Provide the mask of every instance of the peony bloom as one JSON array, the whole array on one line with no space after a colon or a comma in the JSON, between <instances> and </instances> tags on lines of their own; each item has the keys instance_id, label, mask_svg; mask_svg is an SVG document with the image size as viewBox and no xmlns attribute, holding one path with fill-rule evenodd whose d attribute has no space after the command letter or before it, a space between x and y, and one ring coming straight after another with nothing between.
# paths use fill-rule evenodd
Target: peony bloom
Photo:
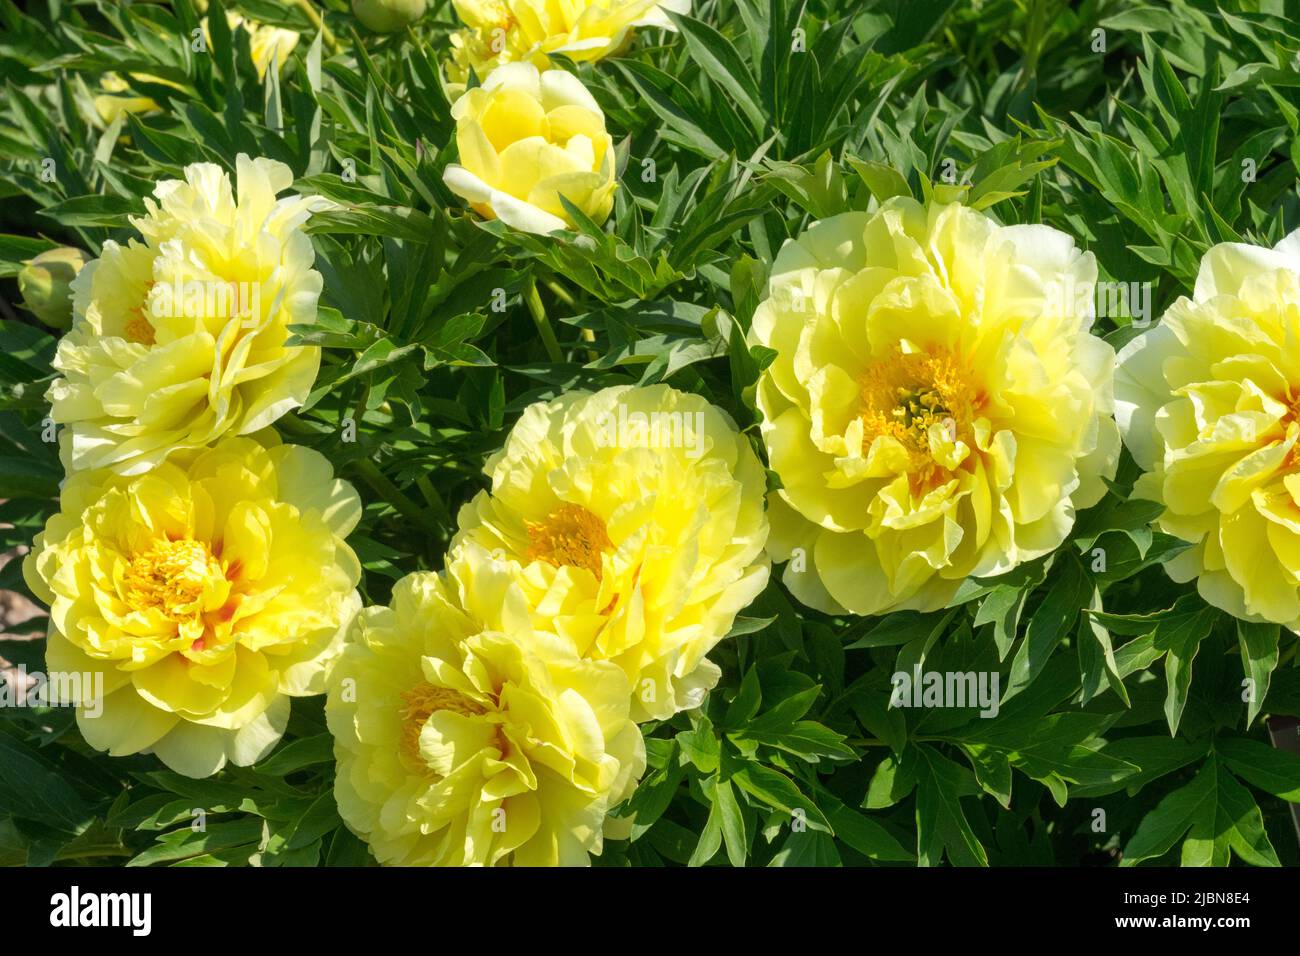
<instances>
[{"instance_id":1,"label":"peony bloom","mask_svg":"<svg viewBox=\"0 0 1300 956\"><path fill-rule=\"evenodd\" d=\"M319 369L319 348L285 346L290 323L313 324L323 279L313 268L314 250L301 226L323 200L293 196L275 199L294 179L287 165L240 155L237 162L238 190L234 196L227 174L214 164L191 164L184 179L159 183L143 217L130 219L145 241L105 242L101 257L87 264L73 281L74 317L72 330L61 339L53 365L62 374L47 390L54 422L65 425L62 450L68 470L108 467L122 474L141 474L177 450L202 448L223 435L254 433L303 403Z\"/></svg>"},{"instance_id":2,"label":"peony bloom","mask_svg":"<svg viewBox=\"0 0 1300 956\"><path fill-rule=\"evenodd\" d=\"M448 165L443 176L447 186L486 218L499 218L512 228L531 233L545 234L574 225L559 199L562 195L598 223L605 221L612 208L616 183L612 139L605 128L603 112L580 81L571 74L556 69L542 74L530 64L506 64L488 77L482 87L468 91L452 106L460 164Z\"/></svg>"},{"instance_id":3,"label":"peony bloom","mask_svg":"<svg viewBox=\"0 0 1300 956\"><path fill-rule=\"evenodd\" d=\"M249 35L251 57L259 79L264 79L270 65L274 62L277 71L281 70L299 41L299 34L295 31L258 23L244 18L231 11L226 11L226 17L229 28L233 31L241 26Z\"/></svg>"},{"instance_id":4,"label":"peony bloom","mask_svg":"<svg viewBox=\"0 0 1300 956\"><path fill-rule=\"evenodd\" d=\"M1240 618L1276 622L1300 631L1300 352L1300 234L1297 230L1272 249L1231 243L1214 246L1202 261L1192 297L1175 301L1157 326L1132 341L1120 352L1116 377L1116 416L1132 456L1145 471L1132 495L1166 505L1156 526L1195 545L1166 564L1171 577L1180 582L1198 578L1198 590L1208 602Z\"/></svg>"},{"instance_id":5,"label":"peony bloom","mask_svg":"<svg viewBox=\"0 0 1300 956\"><path fill-rule=\"evenodd\" d=\"M93 98L93 106L98 116L105 125L112 124L120 114L144 114L160 110L159 104L150 97L130 94L130 85L118 74L108 71L99 78L99 86L103 92ZM151 82L168 83L164 80L147 74L132 74L132 77Z\"/></svg>"},{"instance_id":6,"label":"peony bloom","mask_svg":"<svg viewBox=\"0 0 1300 956\"><path fill-rule=\"evenodd\" d=\"M621 52L630 40L633 28L646 26L675 30L665 10L683 14L690 10L690 0L478 0L453 0L453 6L466 28L452 34L452 58L447 65L448 78L456 84L464 84L471 70L481 79L506 62L529 62L542 71L551 66L547 54L561 54L577 63L595 61Z\"/></svg>"},{"instance_id":7,"label":"peony bloom","mask_svg":"<svg viewBox=\"0 0 1300 956\"><path fill-rule=\"evenodd\" d=\"M757 394L771 466L784 486L770 501L773 559L789 561L783 580L801 601L820 610L873 615L894 609L933 610L947 603L965 577L998 575L1057 548L1072 526L1075 510L1099 501L1116 463L1119 437L1111 415L1113 351L1090 333L1096 270L1092 255L1078 252L1069 236L1040 225L1002 227L970 208L893 199L874 213L849 213L824 220L784 246L775 261L768 296L754 316L750 341L778 352L760 379Z\"/></svg>"},{"instance_id":8,"label":"peony bloom","mask_svg":"<svg viewBox=\"0 0 1300 956\"><path fill-rule=\"evenodd\" d=\"M763 509L765 473L750 445L725 414L701 398L662 385L644 388L613 387L594 394L574 393L527 408L500 452L486 463L492 487L462 508L453 549L469 541L513 562L531 607L585 657L616 662L631 681L635 720L664 719L683 709L698 707L721 673L705 656L730 630L735 617L766 585L770 567L763 549L769 531Z\"/></svg>"},{"instance_id":9,"label":"peony bloom","mask_svg":"<svg viewBox=\"0 0 1300 956\"><path fill-rule=\"evenodd\" d=\"M266 448L250 438L231 438L181 464L167 462L145 476L128 478L105 471L73 474L63 488L60 512L50 518L22 566L29 587L51 607L46 660L51 673L98 675L104 697L78 699L78 725L90 746L117 756L153 751L169 768L193 778L211 775L229 761L242 766L256 762L279 742L289 717L290 697L323 693L325 669L341 648L343 630L361 603L356 589L361 567L343 539L360 517L360 502L350 484L333 478L329 462L319 453L292 444Z\"/></svg>"},{"instance_id":10,"label":"peony bloom","mask_svg":"<svg viewBox=\"0 0 1300 956\"><path fill-rule=\"evenodd\" d=\"M582 865L601 848L605 812L629 795L645 766L644 745L637 726L628 718L629 690L623 674L611 663L581 660L567 641L532 625L524 594L505 566L477 548L462 548L441 574L411 573L395 585L391 607L368 607L356 619L345 650L330 677L326 713L337 760L335 795L342 819L369 844L380 863L403 865Z\"/></svg>"}]
</instances>

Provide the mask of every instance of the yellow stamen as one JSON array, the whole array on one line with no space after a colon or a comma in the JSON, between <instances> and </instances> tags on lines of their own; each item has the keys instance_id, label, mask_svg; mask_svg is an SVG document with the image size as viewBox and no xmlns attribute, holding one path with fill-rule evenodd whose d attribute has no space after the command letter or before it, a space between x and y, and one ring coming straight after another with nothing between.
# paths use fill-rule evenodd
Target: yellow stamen
<instances>
[{"instance_id":1,"label":"yellow stamen","mask_svg":"<svg viewBox=\"0 0 1300 956\"><path fill-rule=\"evenodd\" d=\"M155 344L156 338L155 329L146 316L146 308L149 302L149 297L155 283L149 280L146 286L144 303L129 311L134 317L127 322L123 330L126 338L130 341L151 346Z\"/></svg>"},{"instance_id":2,"label":"yellow stamen","mask_svg":"<svg viewBox=\"0 0 1300 956\"><path fill-rule=\"evenodd\" d=\"M613 549L604 521L591 511L579 505L567 503L550 513L542 522L528 526L530 544L527 554L528 560L542 560L557 567L566 566L586 568L599 579L602 573L602 554Z\"/></svg>"},{"instance_id":3,"label":"yellow stamen","mask_svg":"<svg viewBox=\"0 0 1300 956\"><path fill-rule=\"evenodd\" d=\"M400 756L410 764L423 769L427 769L420 754L419 739L422 728L430 716L437 711L446 710L465 716L480 716L487 712L485 708L459 691L423 683L401 694L403 705L399 714L402 722L399 738Z\"/></svg>"},{"instance_id":4,"label":"yellow stamen","mask_svg":"<svg viewBox=\"0 0 1300 956\"><path fill-rule=\"evenodd\" d=\"M136 611L156 609L173 621L193 618L203 610L198 605L209 580L223 576L222 566L203 543L188 539L156 542L148 552L134 557L125 572L123 600Z\"/></svg>"},{"instance_id":5,"label":"yellow stamen","mask_svg":"<svg viewBox=\"0 0 1300 956\"><path fill-rule=\"evenodd\" d=\"M911 462L909 472L924 481L940 476L943 471L932 459L929 443L930 429L936 425L941 426L952 441L962 440L971 443L971 423L984 398L971 383L969 371L948 351L939 348L906 354L899 350L893 355L873 363L867 370L861 387L863 432L862 447L864 455L878 437L893 437L908 451Z\"/></svg>"}]
</instances>

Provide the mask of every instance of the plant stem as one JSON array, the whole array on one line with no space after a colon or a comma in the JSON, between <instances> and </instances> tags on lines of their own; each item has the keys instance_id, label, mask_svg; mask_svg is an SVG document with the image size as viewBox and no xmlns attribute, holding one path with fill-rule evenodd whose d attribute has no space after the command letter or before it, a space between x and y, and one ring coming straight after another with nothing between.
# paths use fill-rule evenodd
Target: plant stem
<instances>
[{"instance_id":1,"label":"plant stem","mask_svg":"<svg viewBox=\"0 0 1300 956\"><path fill-rule=\"evenodd\" d=\"M356 472L382 497L391 504L397 511L420 527L424 531L441 538L442 530L437 524L430 520L426 512L422 509L378 469L374 462L368 459L356 459L351 464Z\"/></svg>"},{"instance_id":2,"label":"plant stem","mask_svg":"<svg viewBox=\"0 0 1300 956\"><path fill-rule=\"evenodd\" d=\"M546 279L545 284L555 296L571 308L575 306L575 300L558 282L553 279Z\"/></svg>"},{"instance_id":3,"label":"plant stem","mask_svg":"<svg viewBox=\"0 0 1300 956\"><path fill-rule=\"evenodd\" d=\"M423 475L416 479L416 485L420 490L429 506L450 526L452 522L452 517L446 503L430 481L427 476Z\"/></svg>"},{"instance_id":4,"label":"plant stem","mask_svg":"<svg viewBox=\"0 0 1300 956\"><path fill-rule=\"evenodd\" d=\"M370 383L368 378L364 383L362 388L352 416L356 426L358 429L363 421L366 410L370 393Z\"/></svg>"},{"instance_id":5,"label":"plant stem","mask_svg":"<svg viewBox=\"0 0 1300 956\"><path fill-rule=\"evenodd\" d=\"M337 39L325 24L322 17L315 9L309 0L294 0L295 4L300 8L312 23L321 33L324 41L330 48L331 52L338 53L341 48Z\"/></svg>"},{"instance_id":6,"label":"plant stem","mask_svg":"<svg viewBox=\"0 0 1300 956\"><path fill-rule=\"evenodd\" d=\"M557 363L562 362L562 356L555 336L537 290L535 278L530 277L524 292L524 300L528 307L548 355L552 361Z\"/></svg>"}]
</instances>

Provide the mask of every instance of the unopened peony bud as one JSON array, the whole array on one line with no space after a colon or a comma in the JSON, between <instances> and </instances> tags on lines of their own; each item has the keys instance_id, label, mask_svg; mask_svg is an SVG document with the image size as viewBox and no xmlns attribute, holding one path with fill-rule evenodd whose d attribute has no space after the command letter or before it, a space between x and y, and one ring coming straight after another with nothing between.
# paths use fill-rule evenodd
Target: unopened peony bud
<instances>
[{"instance_id":1,"label":"unopened peony bud","mask_svg":"<svg viewBox=\"0 0 1300 956\"><path fill-rule=\"evenodd\" d=\"M426 0L352 0L352 9L354 14L369 30L380 33L390 33L400 31L424 15L426 11Z\"/></svg>"},{"instance_id":2,"label":"unopened peony bud","mask_svg":"<svg viewBox=\"0 0 1300 956\"><path fill-rule=\"evenodd\" d=\"M17 278L24 306L46 324L57 329L66 329L71 326L72 300L69 285L90 257L82 250L70 247L59 247L41 253L27 262Z\"/></svg>"}]
</instances>

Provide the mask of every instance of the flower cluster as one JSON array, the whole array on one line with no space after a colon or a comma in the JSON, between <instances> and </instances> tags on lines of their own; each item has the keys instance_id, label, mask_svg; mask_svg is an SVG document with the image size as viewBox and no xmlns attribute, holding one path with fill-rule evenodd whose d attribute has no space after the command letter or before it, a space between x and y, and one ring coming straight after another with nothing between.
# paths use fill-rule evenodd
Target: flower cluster
<instances>
[{"instance_id":1,"label":"flower cluster","mask_svg":"<svg viewBox=\"0 0 1300 956\"><path fill-rule=\"evenodd\" d=\"M604 814L629 794L645 765L638 723L698 706L721 672L706 657L768 580L762 466L726 414L696 396L657 386L570 394L526 409L501 450L484 467L492 487L464 506L443 573L409 575L397 584L391 608L371 608L356 621L342 664L331 672L327 710L338 763L336 794L343 818L385 863L580 863L601 850Z\"/></svg>"},{"instance_id":2,"label":"flower cluster","mask_svg":"<svg viewBox=\"0 0 1300 956\"><path fill-rule=\"evenodd\" d=\"M292 697L323 693L326 672L359 605L360 565L344 539L360 518L360 500L317 451L281 444L269 425L302 402L317 373L318 349L288 345L288 324L314 322L322 278L313 268L313 247L301 227L319 201L296 196L276 198L293 180L284 164L239 156L237 192L223 169L203 163L186 168L186 179L159 183L145 217L132 220L144 242L105 243L100 257L84 265L73 281L73 326L60 342L54 364L61 375L47 390L68 473L58 513L49 520L23 565L31 591L51 605L47 659L56 670L97 675L102 700L78 700L78 724L90 745L117 755L151 751L179 773L206 777L230 761L243 766L257 760L282 738Z\"/></svg>"}]
</instances>

